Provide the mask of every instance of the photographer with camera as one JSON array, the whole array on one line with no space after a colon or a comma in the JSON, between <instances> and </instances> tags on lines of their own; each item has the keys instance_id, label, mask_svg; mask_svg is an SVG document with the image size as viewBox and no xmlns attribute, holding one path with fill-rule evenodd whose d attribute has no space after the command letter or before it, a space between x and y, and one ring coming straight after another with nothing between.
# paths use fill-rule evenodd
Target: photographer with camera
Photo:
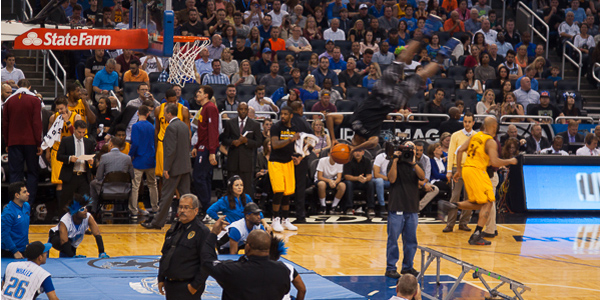
<instances>
[{"instance_id":1,"label":"photographer with camera","mask_svg":"<svg viewBox=\"0 0 600 300\"><path fill-rule=\"evenodd\" d=\"M417 239L416 234L418 222L419 204L419 181L425 179L425 173L421 167L416 163L415 146L412 142L406 142L396 148L393 154L390 169L388 172L388 177L390 184L389 210L387 226L388 235L386 255L387 266L385 276L392 278L400 278L396 265L399 259L398 237L402 234L403 256L401 274L411 274L415 276L419 274L413 267L413 262L417 247Z\"/></svg>"}]
</instances>

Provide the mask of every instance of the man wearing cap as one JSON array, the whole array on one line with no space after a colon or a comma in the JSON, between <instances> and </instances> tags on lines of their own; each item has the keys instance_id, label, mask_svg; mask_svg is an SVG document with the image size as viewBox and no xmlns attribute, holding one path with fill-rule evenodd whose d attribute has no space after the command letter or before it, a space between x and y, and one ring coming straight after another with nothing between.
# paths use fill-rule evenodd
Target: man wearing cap
<instances>
[{"instance_id":1,"label":"man wearing cap","mask_svg":"<svg viewBox=\"0 0 600 300\"><path fill-rule=\"evenodd\" d=\"M352 26L354 26L354 22L355 24L358 19L362 20L365 25L368 24L370 24L370 20L372 17L372 16L368 14L368 7L365 3L361 3L359 7L359 13L353 18L352 22Z\"/></svg>"},{"instance_id":2,"label":"man wearing cap","mask_svg":"<svg viewBox=\"0 0 600 300\"><path fill-rule=\"evenodd\" d=\"M262 58L254 63L252 66L252 74L256 75L259 74L266 74L270 73L271 62L271 58L272 52L270 48L264 48L262 51Z\"/></svg>"},{"instance_id":3,"label":"man wearing cap","mask_svg":"<svg viewBox=\"0 0 600 300\"><path fill-rule=\"evenodd\" d=\"M36 241L27 246L24 254L28 261L21 261L13 262L7 265L5 273L2 280L2 299L34 299L42 293L46 293L49 300L58 300L51 278L51 274L42 268L41 265L45 264L50 249L52 245L48 243L46 244Z\"/></svg>"},{"instance_id":4,"label":"man wearing cap","mask_svg":"<svg viewBox=\"0 0 600 300\"><path fill-rule=\"evenodd\" d=\"M21 181L14 182L9 185L9 192L14 198L6 207L2 212L1 221L1 258L14 258L18 259L23 258L22 254L29 242L28 237L30 217L31 208L28 202L29 196L25 183Z\"/></svg>"},{"instance_id":5,"label":"man wearing cap","mask_svg":"<svg viewBox=\"0 0 600 300\"><path fill-rule=\"evenodd\" d=\"M540 119L539 122L544 123L553 123L553 120L557 118L559 116L564 116L564 113L554 105L550 103L550 95L548 91L542 91L540 95L540 103L536 104L530 105L526 115L537 116L550 116L552 120L546 119Z\"/></svg>"},{"instance_id":6,"label":"man wearing cap","mask_svg":"<svg viewBox=\"0 0 600 300\"><path fill-rule=\"evenodd\" d=\"M327 40L325 47L326 51L323 53L319 55L319 60L321 57L325 57L329 59L333 58L333 53L335 46L335 45L333 40ZM343 54L340 54L340 59L343 60L344 60L344 58Z\"/></svg>"},{"instance_id":7,"label":"man wearing cap","mask_svg":"<svg viewBox=\"0 0 600 300\"><path fill-rule=\"evenodd\" d=\"M337 112L337 109L335 105L330 102L331 94L332 93L328 90L323 90L320 94L321 98L319 102L315 103L312 107L311 111L314 112L320 112L326 115L333 112L333 113ZM317 120L323 118L319 115L313 115L313 119Z\"/></svg>"},{"instance_id":8,"label":"man wearing cap","mask_svg":"<svg viewBox=\"0 0 600 300\"><path fill-rule=\"evenodd\" d=\"M200 299L205 287L205 282L208 276L202 269L201 251L210 230L205 226L197 216L199 209L200 203L197 197L193 194L185 194L181 196L177 210L179 220L173 224L166 234L164 243L162 248L158 274L158 289L161 294L166 294L166 299Z\"/></svg>"},{"instance_id":9,"label":"man wearing cap","mask_svg":"<svg viewBox=\"0 0 600 300\"><path fill-rule=\"evenodd\" d=\"M244 208L244 218L229 224L218 236L217 244L219 247L219 253L224 254L237 254L239 250L244 248L249 234L254 230L268 230L270 234L270 227L265 220L261 218L261 213L262 211L256 203L252 202L248 202Z\"/></svg>"}]
</instances>

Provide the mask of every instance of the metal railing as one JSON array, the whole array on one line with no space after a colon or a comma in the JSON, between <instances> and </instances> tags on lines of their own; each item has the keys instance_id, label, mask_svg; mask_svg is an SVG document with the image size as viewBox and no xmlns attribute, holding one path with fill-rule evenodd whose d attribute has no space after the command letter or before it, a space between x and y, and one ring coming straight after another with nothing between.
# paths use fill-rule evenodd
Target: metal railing
<instances>
[{"instance_id":1,"label":"metal railing","mask_svg":"<svg viewBox=\"0 0 600 300\"><path fill-rule=\"evenodd\" d=\"M563 76L564 78L565 64L565 59L568 59L571 63L577 67L578 71L577 90L580 90L581 80L581 73L583 65L582 64L582 52L573 44L569 41L565 41L563 45L562 71ZM566 49L567 45L571 46L573 50L579 54L579 62L577 62L567 54Z\"/></svg>"},{"instance_id":2,"label":"metal railing","mask_svg":"<svg viewBox=\"0 0 600 300\"><path fill-rule=\"evenodd\" d=\"M503 4L502 15L502 23L503 21L502 27L505 28L506 20L506 0L501 0ZM493 0L490 0L489 2L489 6L492 7L493 7Z\"/></svg>"},{"instance_id":3,"label":"metal railing","mask_svg":"<svg viewBox=\"0 0 600 300\"><path fill-rule=\"evenodd\" d=\"M385 122L402 122L406 121L406 120L403 114L397 113L389 113L388 116L394 117L391 119L387 119L383 121ZM400 120L396 119L397 117L401 117Z\"/></svg>"},{"instance_id":4,"label":"metal railing","mask_svg":"<svg viewBox=\"0 0 600 300\"><path fill-rule=\"evenodd\" d=\"M440 118L444 118L444 121L446 121L450 119L450 116L446 114L440 114L420 113L411 113L406 117L408 120L408 122L420 122L417 120L411 119L411 117L425 117Z\"/></svg>"},{"instance_id":5,"label":"metal railing","mask_svg":"<svg viewBox=\"0 0 600 300\"><path fill-rule=\"evenodd\" d=\"M46 72L46 65L48 67L54 77L55 85L55 95L58 95L58 85L60 85L66 95L66 90L67 74L65 70L60 62L51 50L43 50L44 56L43 72L42 85L45 86ZM58 72L59 68L63 74L63 81L61 82L58 77ZM50 63L50 56L54 61L54 70Z\"/></svg>"},{"instance_id":6,"label":"metal railing","mask_svg":"<svg viewBox=\"0 0 600 300\"><path fill-rule=\"evenodd\" d=\"M546 45L545 58L548 59L549 47L549 38L550 28L548 24L541 18L530 8L522 2L520 0L516 8L522 7L526 11L532 16L531 20L531 24L528 25L530 28L532 32L532 37L534 32L537 36L538 36L543 40L545 41ZM535 20L538 20L546 29L546 34L545 36L536 29L534 25L535 25Z\"/></svg>"},{"instance_id":7,"label":"metal railing","mask_svg":"<svg viewBox=\"0 0 600 300\"><path fill-rule=\"evenodd\" d=\"M547 116L537 116L519 115L504 115L500 117L500 122L503 123L511 123L515 124L517 123L530 124L533 122L525 122L527 121L519 122L510 122L504 120L514 118L524 119L533 118L543 120L548 120L553 123L554 121L553 117Z\"/></svg>"},{"instance_id":8,"label":"metal railing","mask_svg":"<svg viewBox=\"0 0 600 300\"><path fill-rule=\"evenodd\" d=\"M595 68L600 68L600 63L595 63L595 64L591 71L592 73L593 78L599 83L600 83L600 78L597 77L595 70Z\"/></svg>"},{"instance_id":9,"label":"metal railing","mask_svg":"<svg viewBox=\"0 0 600 300\"><path fill-rule=\"evenodd\" d=\"M28 0L23 0L23 17L22 15L23 20L27 20L33 17L33 9ZM30 13L27 13L27 9L28 11Z\"/></svg>"},{"instance_id":10,"label":"metal railing","mask_svg":"<svg viewBox=\"0 0 600 300\"><path fill-rule=\"evenodd\" d=\"M594 123L594 119L592 117L586 116L560 116L555 119L555 123L561 123L558 121L565 120L576 120L589 121L590 123Z\"/></svg>"},{"instance_id":11,"label":"metal railing","mask_svg":"<svg viewBox=\"0 0 600 300\"><path fill-rule=\"evenodd\" d=\"M262 112L257 112L255 113L257 118L256 121L260 121L262 119L259 119L259 114L262 115L270 115L275 116L270 119L274 120L278 120L279 118L277 113L275 112L264 112L260 111ZM236 114L236 116L238 112L236 111L223 111L219 114L221 118L222 120L223 118L221 117L225 114Z\"/></svg>"},{"instance_id":12,"label":"metal railing","mask_svg":"<svg viewBox=\"0 0 600 300\"><path fill-rule=\"evenodd\" d=\"M320 112L303 112L303 115L307 116L313 116L318 115L322 117L322 119L320 119L324 122L326 117L325 114L324 114ZM307 118L305 119L309 122L314 122L314 120L312 117L311 118Z\"/></svg>"}]
</instances>

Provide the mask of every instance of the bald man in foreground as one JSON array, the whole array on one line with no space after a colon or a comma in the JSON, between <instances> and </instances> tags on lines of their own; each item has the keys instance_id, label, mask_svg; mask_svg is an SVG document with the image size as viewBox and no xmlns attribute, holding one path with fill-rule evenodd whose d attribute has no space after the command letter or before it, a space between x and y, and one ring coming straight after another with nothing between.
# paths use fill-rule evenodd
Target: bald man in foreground
<instances>
[{"instance_id":1,"label":"bald man in foreground","mask_svg":"<svg viewBox=\"0 0 600 300\"><path fill-rule=\"evenodd\" d=\"M223 216L216 222L207 238L202 251L201 259L203 263L203 267L219 284L223 289L222 299L247 299L280 300L290 291L290 269L283 263L279 261L273 261L269 259L271 237L266 231L254 230L248 236L245 248L245 255L236 261L219 261L215 249L218 234L228 225Z\"/></svg>"},{"instance_id":2,"label":"bald man in foreground","mask_svg":"<svg viewBox=\"0 0 600 300\"><path fill-rule=\"evenodd\" d=\"M421 300L421 291L416 277L411 274L404 274L398 281L396 288L397 295L390 298L389 300L404 300L408 299L415 300Z\"/></svg>"},{"instance_id":3,"label":"bald man in foreground","mask_svg":"<svg viewBox=\"0 0 600 300\"><path fill-rule=\"evenodd\" d=\"M459 148L456 156L457 162L457 171L453 178L455 182L462 176L469 199L455 204L441 199L438 203L438 207L446 213L457 209L480 210L478 222L475 232L471 236L469 240L469 244L474 245L489 245L492 243L482 238L482 230L486 223L489 217L492 205L494 205L495 198L493 186L487 171L487 167L491 165L498 168L512 164L517 164L517 158L505 159L498 158L498 146L494 139L498 125L497 120L493 117L486 117L481 131L474 134ZM462 161L464 151L467 155L463 166Z\"/></svg>"}]
</instances>

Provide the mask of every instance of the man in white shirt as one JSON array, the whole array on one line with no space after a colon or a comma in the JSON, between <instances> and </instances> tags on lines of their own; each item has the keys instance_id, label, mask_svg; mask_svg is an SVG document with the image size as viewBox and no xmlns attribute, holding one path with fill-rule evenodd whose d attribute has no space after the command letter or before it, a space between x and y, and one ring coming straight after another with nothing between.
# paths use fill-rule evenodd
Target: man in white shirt
<instances>
[{"instance_id":1,"label":"man in white shirt","mask_svg":"<svg viewBox=\"0 0 600 300\"><path fill-rule=\"evenodd\" d=\"M585 138L585 145L577 150L576 153L577 156L596 156L600 155L600 150L596 149L598 144L598 137L591 133L588 133Z\"/></svg>"},{"instance_id":2,"label":"man in white shirt","mask_svg":"<svg viewBox=\"0 0 600 300\"><path fill-rule=\"evenodd\" d=\"M388 51L389 49L389 43L386 41L381 41L380 44L380 51L376 52L373 56L372 62L376 62L381 65L388 65L392 63L395 59L395 58L394 54Z\"/></svg>"},{"instance_id":3,"label":"man in white shirt","mask_svg":"<svg viewBox=\"0 0 600 300\"><path fill-rule=\"evenodd\" d=\"M332 18L330 26L332 27L324 31L323 35L325 40L332 40L334 41L339 40L346 40L346 37L344 31L339 29L339 19L333 19Z\"/></svg>"},{"instance_id":4,"label":"man in white shirt","mask_svg":"<svg viewBox=\"0 0 600 300\"><path fill-rule=\"evenodd\" d=\"M149 74L155 72L162 72L163 70L162 59L153 55L149 55L145 56L140 59L141 64L141 69L145 71Z\"/></svg>"},{"instance_id":5,"label":"man in white shirt","mask_svg":"<svg viewBox=\"0 0 600 300\"><path fill-rule=\"evenodd\" d=\"M373 181L375 185L375 189L377 196L378 208L379 208L378 212L376 209L376 216L381 216L381 214L386 212L385 208L384 195L384 189L391 187L387 175L389 161L386 157L386 153L380 153L375 159L373 165Z\"/></svg>"},{"instance_id":6,"label":"man in white shirt","mask_svg":"<svg viewBox=\"0 0 600 300\"><path fill-rule=\"evenodd\" d=\"M479 33L479 32L483 34L484 35L486 44L491 45L491 44L495 44L497 39L497 31L491 29L491 25L489 20L485 18L482 22L482 26L480 30L478 30L475 34Z\"/></svg>"},{"instance_id":7,"label":"man in white shirt","mask_svg":"<svg viewBox=\"0 0 600 300\"><path fill-rule=\"evenodd\" d=\"M541 150L540 154L553 154L567 156L569 155L566 151L562 150L563 146L563 137L559 135L556 135L553 140L551 147L547 148Z\"/></svg>"},{"instance_id":8,"label":"man in white shirt","mask_svg":"<svg viewBox=\"0 0 600 300\"><path fill-rule=\"evenodd\" d=\"M287 11L282 11L281 8L281 0L274 0L273 3L272 7L272 11L268 13L272 18L272 26L277 26L277 27L281 26L283 18L288 15L289 15Z\"/></svg>"},{"instance_id":9,"label":"man in white shirt","mask_svg":"<svg viewBox=\"0 0 600 300\"><path fill-rule=\"evenodd\" d=\"M22 79L26 79L22 71L14 66L16 62L14 55L9 53L6 57L6 67L1 69L0 72L1 82L8 84L14 89L18 89L17 83Z\"/></svg>"},{"instance_id":10,"label":"man in white shirt","mask_svg":"<svg viewBox=\"0 0 600 300\"><path fill-rule=\"evenodd\" d=\"M346 185L343 181L343 165L336 163L330 155L327 157L320 158L320 159L317 165L317 171L314 178L317 185L320 204L319 214L322 215L326 213L326 196L327 190L336 190L330 213L335 214L340 210L338 206L346 190Z\"/></svg>"},{"instance_id":11,"label":"man in white shirt","mask_svg":"<svg viewBox=\"0 0 600 300\"><path fill-rule=\"evenodd\" d=\"M505 41L505 36L503 32L501 32L496 35L497 43L494 44L496 44L498 49L497 54L501 55L504 57L506 57L508 51L514 49L513 45L510 43Z\"/></svg>"},{"instance_id":12,"label":"man in white shirt","mask_svg":"<svg viewBox=\"0 0 600 300\"><path fill-rule=\"evenodd\" d=\"M558 30L561 41L563 43L568 40L572 40L576 35L580 33L580 29L578 25L574 22L574 14L571 10L565 14L567 15L566 16L565 21L560 24Z\"/></svg>"},{"instance_id":13,"label":"man in white shirt","mask_svg":"<svg viewBox=\"0 0 600 300\"><path fill-rule=\"evenodd\" d=\"M255 97L254 97L248 101L248 106L253 108L259 118L264 118L270 115L264 114L259 114L259 112L274 112L278 113L279 109L274 103L272 99L265 97L265 85L258 85L255 92Z\"/></svg>"}]
</instances>

